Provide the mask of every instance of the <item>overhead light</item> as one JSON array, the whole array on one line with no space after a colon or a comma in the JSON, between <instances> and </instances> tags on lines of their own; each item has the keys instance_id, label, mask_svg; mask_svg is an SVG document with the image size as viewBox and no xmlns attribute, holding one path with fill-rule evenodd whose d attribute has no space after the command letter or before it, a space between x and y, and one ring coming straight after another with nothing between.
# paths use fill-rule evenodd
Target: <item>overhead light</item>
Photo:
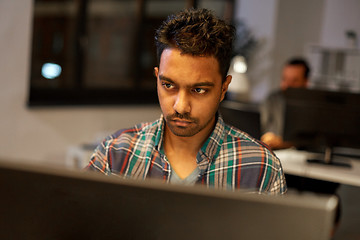
<instances>
[{"instance_id":1,"label":"overhead light","mask_svg":"<svg viewBox=\"0 0 360 240\"><path fill-rule=\"evenodd\" d=\"M247 65L245 61L245 58L241 56L235 56L233 60L233 67L235 72L240 73L245 73L247 70Z\"/></svg>"},{"instance_id":2,"label":"overhead light","mask_svg":"<svg viewBox=\"0 0 360 240\"><path fill-rule=\"evenodd\" d=\"M53 63L46 63L44 64L43 64L41 72L43 77L47 79L53 79L61 75L62 69L60 65Z\"/></svg>"}]
</instances>

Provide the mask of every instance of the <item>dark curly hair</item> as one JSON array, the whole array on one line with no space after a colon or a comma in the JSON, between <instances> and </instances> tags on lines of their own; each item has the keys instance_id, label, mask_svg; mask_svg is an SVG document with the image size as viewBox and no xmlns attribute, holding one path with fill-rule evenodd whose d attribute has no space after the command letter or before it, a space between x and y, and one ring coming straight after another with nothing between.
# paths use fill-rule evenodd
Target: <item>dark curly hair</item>
<instances>
[{"instance_id":1,"label":"dark curly hair","mask_svg":"<svg viewBox=\"0 0 360 240\"><path fill-rule=\"evenodd\" d=\"M157 55L158 63L159 65L162 52L168 48L174 48L178 49L185 54L190 54L194 56L214 56L218 61L221 74L224 80L229 68L232 55L233 42L235 35L235 27L216 17L212 11L205 9L187 9L168 17L156 32L155 37L155 42L157 50Z\"/></svg>"}]
</instances>

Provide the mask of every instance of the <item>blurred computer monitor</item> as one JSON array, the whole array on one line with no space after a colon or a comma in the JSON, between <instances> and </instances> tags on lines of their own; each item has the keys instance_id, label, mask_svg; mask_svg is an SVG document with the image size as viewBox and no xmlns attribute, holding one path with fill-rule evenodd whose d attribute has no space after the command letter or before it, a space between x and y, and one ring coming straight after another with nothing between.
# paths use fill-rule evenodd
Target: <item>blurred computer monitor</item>
<instances>
[{"instance_id":1,"label":"blurred computer monitor","mask_svg":"<svg viewBox=\"0 0 360 240\"><path fill-rule=\"evenodd\" d=\"M323 240L328 239L333 225L334 211L338 199L330 196L300 195L274 196L216 190L198 186L169 185L162 182L126 180L115 176L104 176L100 174L56 169L30 165L18 164L0 161L0 189L2 193L0 200L0 239L165 239L285 239Z\"/></svg>"},{"instance_id":2,"label":"blurred computer monitor","mask_svg":"<svg viewBox=\"0 0 360 240\"><path fill-rule=\"evenodd\" d=\"M225 122L226 123L235 127L247 133L253 137L259 140L261 136L261 130L260 113L258 105L254 104L237 102L233 101L223 101L220 106L219 111Z\"/></svg>"},{"instance_id":3,"label":"blurred computer monitor","mask_svg":"<svg viewBox=\"0 0 360 240\"><path fill-rule=\"evenodd\" d=\"M336 162L333 156L334 150L336 147L349 148L348 152L351 153L351 149L355 149L360 148L360 93L337 92L325 90L294 88L287 90L284 94L285 98L284 127L283 131L285 140L293 142L298 148L313 151L320 151L324 152L324 159L318 159L310 162L343 165L339 162Z\"/></svg>"}]
</instances>

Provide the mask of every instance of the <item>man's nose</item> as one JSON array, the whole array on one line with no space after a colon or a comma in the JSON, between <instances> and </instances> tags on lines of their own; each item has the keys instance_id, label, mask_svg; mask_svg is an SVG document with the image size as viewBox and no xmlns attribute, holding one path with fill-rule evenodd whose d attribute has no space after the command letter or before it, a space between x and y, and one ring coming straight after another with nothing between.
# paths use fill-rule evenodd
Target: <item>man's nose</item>
<instances>
[{"instance_id":1,"label":"man's nose","mask_svg":"<svg viewBox=\"0 0 360 240\"><path fill-rule=\"evenodd\" d=\"M182 114L189 113L191 109L190 98L186 92L184 91L179 91L177 95L176 96L174 107L174 110L179 113Z\"/></svg>"}]
</instances>

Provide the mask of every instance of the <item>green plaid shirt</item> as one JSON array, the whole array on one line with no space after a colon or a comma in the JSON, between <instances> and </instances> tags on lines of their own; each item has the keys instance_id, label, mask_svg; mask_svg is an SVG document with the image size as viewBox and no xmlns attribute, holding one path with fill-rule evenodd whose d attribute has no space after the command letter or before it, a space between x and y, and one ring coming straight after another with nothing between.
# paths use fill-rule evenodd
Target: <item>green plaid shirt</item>
<instances>
[{"instance_id":1,"label":"green plaid shirt","mask_svg":"<svg viewBox=\"0 0 360 240\"><path fill-rule=\"evenodd\" d=\"M280 194L286 192L286 183L281 163L274 153L261 143L247 134L224 123L223 119L219 116L215 127L210 136L198 152L196 160L200 172L198 176L197 183L205 185L210 188L229 189L229 190L242 189L261 193ZM164 120L162 115L160 119L152 123L145 123L137 125L133 128L121 130L107 137L96 149L92 156L87 169L101 172L108 175L113 174L136 179L156 178L160 178L169 183L172 170L171 166L162 148L162 144L164 128Z\"/></svg>"}]
</instances>

